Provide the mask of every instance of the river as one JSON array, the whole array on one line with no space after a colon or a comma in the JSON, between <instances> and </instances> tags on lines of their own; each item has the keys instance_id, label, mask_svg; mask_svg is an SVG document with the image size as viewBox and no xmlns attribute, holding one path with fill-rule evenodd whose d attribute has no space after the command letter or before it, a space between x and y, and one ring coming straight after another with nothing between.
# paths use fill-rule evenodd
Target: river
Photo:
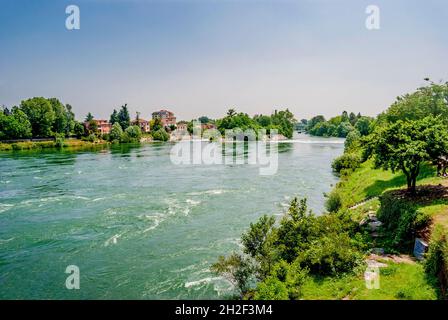
<instances>
[{"instance_id":1,"label":"river","mask_svg":"<svg viewBox=\"0 0 448 320\"><path fill-rule=\"evenodd\" d=\"M337 179L331 172L331 160L343 153L343 140L296 135L293 140L279 143L278 170L274 176L261 176L256 165L173 165L169 155L173 143L151 143L139 145L122 145L83 151L52 150L9 152L0 152L0 299L200 299L221 298L229 293L229 283L209 272L209 267L219 255L238 250L240 234L262 214L273 214L281 216L294 196L307 197L310 208L317 213L323 212L324 193L329 191ZM68 290L65 285L68 265L76 265L80 272L80 290Z\"/></svg>"}]
</instances>

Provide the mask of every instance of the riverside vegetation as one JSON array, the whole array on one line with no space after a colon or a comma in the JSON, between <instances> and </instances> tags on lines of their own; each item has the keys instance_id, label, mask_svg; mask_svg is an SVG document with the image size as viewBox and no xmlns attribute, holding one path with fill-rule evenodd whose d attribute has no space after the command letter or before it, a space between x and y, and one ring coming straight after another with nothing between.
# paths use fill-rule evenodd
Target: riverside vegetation
<instances>
[{"instance_id":1,"label":"riverside vegetation","mask_svg":"<svg viewBox=\"0 0 448 320\"><path fill-rule=\"evenodd\" d=\"M446 299L448 283L448 182L444 176L448 151L448 83L439 84L429 81L428 85L400 97L384 112L374 118L348 116L348 120L358 118L346 134L344 154L334 160L331 168L342 178L327 197L326 206L328 212L316 216L307 209L306 199L293 199L288 210L280 220L264 215L241 236L242 250L220 258L211 268L214 272L225 277L235 285L237 297L246 299ZM366 289L363 273L366 268L366 259L373 259L380 264L381 289ZM422 263L410 258L416 236L429 241L429 249ZM364 221L373 212L382 224L374 235L366 227ZM307 130L311 135L315 130Z\"/></svg>"},{"instance_id":2,"label":"riverside vegetation","mask_svg":"<svg viewBox=\"0 0 448 320\"><path fill-rule=\"evenodd\" d=\"M90 146L94 144L117 143L134 143L139 142L144 138L159 141L169 141L171 131L176 129L175 125L164 127L160 119L156 118L150 121L151 132L143 133L140 127L132 124L127 104L120 107L118 111L114 109L108 122L113 126L108 134L102 134L98 129L98 125L91 112L87 114L83 122L77 121L71 105L62 103L56 98L35 97L21 102L19 106L14 106L10 109L6 107L0 108L0 150L21 150L25 149L75 147ZM260 129L265 129L268 135L274 128L280 134L287 138L292 138L295 120L293 114L287 109L283 111L276 111L271 115L256 115L252 117L245 113L238 113L233 109L229 109L225 117L214 120L204 116L197 119L202 123L215 125L222 135L229 129L238 129L244 131L250 129L256 132ZM193 119L188 124L188 130L191 134L193 130ZM135 119L138 123L140 113L137 111ZM66 142L66 138L72 139Z\"/></svg>"}]
</instances>

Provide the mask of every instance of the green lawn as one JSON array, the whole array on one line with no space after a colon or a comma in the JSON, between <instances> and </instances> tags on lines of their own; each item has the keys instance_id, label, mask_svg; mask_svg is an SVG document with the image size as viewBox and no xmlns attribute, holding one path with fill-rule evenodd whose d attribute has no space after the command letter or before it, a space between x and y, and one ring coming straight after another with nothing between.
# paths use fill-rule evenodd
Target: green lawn
<instances>
[{"instance_id":1,"label":"green lawn","mask_svg":"<svg viewBox=\"0 0 448 320\"><path fill-rule=\"evenodd\" d=\"M427 279L422 265L418 263L413 264L399 263L401 264L389 263L387 268L380 268L380 289L367 289L362 272L358 275L345 276L337 278L309 278L303 288L303 299L310 300L322 300L341 299L364 300L432 300L437 299L437 291L432 279Z\"/></svg>"},{"instance_id":2,"label":"green lawn","mask_svg":"<svg viewBox=\"0 0 448 320\"><path fill-rule=\"evenodd\" d=\"M403 173L399 172L393 174L390 170L374 169L372 160L369 160L361 164L361 167L357 169L347 177L342 177L340 182L338 183L337 188L341 196L343 205L348 207L366 198L380 195L387 190L399 188L406 186L406 179ZM423 184L432 184L441 182L441 178L436 177L435 170L432 166L424 165L418 178L418 185Z\"/></svg>"}]
</instances>

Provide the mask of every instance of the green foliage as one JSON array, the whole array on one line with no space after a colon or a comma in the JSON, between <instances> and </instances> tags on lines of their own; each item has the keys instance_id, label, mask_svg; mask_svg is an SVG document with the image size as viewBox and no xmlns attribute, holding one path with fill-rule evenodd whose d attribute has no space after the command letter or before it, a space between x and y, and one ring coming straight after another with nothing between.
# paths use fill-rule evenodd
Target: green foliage
<instances>
[{"instance_id":1,"label":"green foliage","mask_svg":"<svg viewBox=\"0 0 448 320\"><path fill-rule=\"evenodd\" d=\"M252 130L256 132L260 129L265 129L269 135L273 129L277 130L278 133L288 138L292 138L294 129L295 120L293 114L288 109L280 111L275 110L271 116L261 115L255 115L252 119L247 113L236 113L235 109L230 109L225 117L216 121L217 127L223 136L226 130L238 129L244 132L247 130Z\"/></svg>"},{"instance_id":2,"label":"green foliage","mask_svg":"<svg viewBox=\"0 0 448 320\"><path fill-rule=\"evenodd\" d=\"M408 120L404 121L400 120L394 123L384 126L377 127L370 140L368 147L374 156L375 166L380 167L386 170L390 169L394 172L400 169L406 175L407 179L408 190L415 192L416 179L419 173L421 164L425 161L434 161L448 150L448 132L440 117L435 117L429 116L419 120Z\"/></svg>"},{"instance_id":3,"label":"green foliage","mask_svg":"<svg viewBox=\"0 0 448 320\"><path fill-rule=\"evenodd\" d=\"M343 232L341 233L323 233L321 237L312 241L307 249L298 256L297 260L301 266L309 269L311 274L326 275L337 275L343 273L351 272L355 268L361 264L363 256L353 243L348 233Z\"/></svg>"},{"instance_id":4,"label":"green foliage","mask_svg":"<svg viewBox=\"0 0 448 320\"><path fill-rule=\"evenodd\" d=\"M447 232L442 226L437 225L432 233L428 251L426 255L426 259L424 265L426 273L437 280L439 282L439 286L443 289L441 293L442 294L442 298L447 299L448 297L448 243Z\"/></svg>"},{"instance_id":5,"label":"green foliage","mask_svg":"<svg viewBox=\"0 0 448 320\"><path fill-rule=\"evenodd\" d=\"M118 122L119 122L119 120L118 113L116 109L114 109L112 114L111 114L109 122L113 125ZM120 127L121 129L121 126Z\"/></svg>"},{"instance_id":6,"label":"green foliage","mask_svg":"<svg viewBox=\"0 0 448 320\"><path fill-rule=\"evenodd\" d=\"M307 278L309 272L305 269L302 269L298 263L294 263L290 264L283 260L280 260L273 268L271 274L258 284L254 296L254 300L286 300L290 299L295 300L299 299L302 295L301 289Z\"/></svg>"},{"instance_id":7,"label":"green foliage","mask_svg":"<svg viewBox=\"0 0 448 320\"><path fill-rule=\"evenodd\" d=\"M55 136L55 146L56 148L60 148L64 147L64 145L65 137L63 133L56 133Z\"/></svg>"},{"instance_id":8,"label":"green foliage","mask_svg":"<svg viewBox=\"0 0 448 320\"><path fill-rule=\"evenodd\" d=\"M122 139L123 131L119 123L117 122L115 122L112 126L112 127L109 134L109 140L112 141L120 141L121 137Z\"/></svg>"},{"instance_id":9,"label":"green foliage","mask_svg":"<svg viewBox=\"0 0 448 320\"><path fill-rule=\"evenodd\" d=\"M371 133L373 120L372 118L364 116L361 116L355 123L354 128L359 132L361 136L365 136Z\"/></svg>"},{"instance_id":10,"label":"green foliage","mask_svg":"<svg viewBox=\"0 0 448 320\"><path fill-rule=\"evenodd\" d=\"M328 196L328 197L325 202L325 206L329 213L330 212L337 212L342 206L342 201L341 196L337 190L333 190Z\"/></svg>"},{"instance_id":11,"label":"green foliage","mask_svg":"<svg viewBox=\"0 0 448 320\"><path fill-rule=\"evenodd\" d=\"M273 276L269 276L262 282L258 283L254 296L254 300L289 300L289 296L287 287L286 283L281 281Z\"/></svg>"},{"instance_id":12,"label":"green foliage","mask_svg":"<svg viewBox=\"0 0 448 320\"><path fill-rule=\"evenodd\" d=\"M361 135L359 131L356 129L349 132L344 143L344 152L348 152L357 150L361 147L361 143L360 138L361 140Z\"/></svg>"},{"instance_id":13,"label":"green foliage","mask_svg":"<svg viewBox=\"0 0 448 320\"><path fill-rule=\"evenodd\" d=\"M118 111L118 116L117 118L118 122L123 130L126 130L130 125L130 117L129 112L127 106L127 104L121 106L119 113Z\"/></svg>"},{"instance_id":14,"label":"green foliage","mask_svg":"<svg viewBox=\"0 0 448 320\"><path fill-rule=\"evenodd\" d=\"M92 122L90 121L94 120L94 118L92 114L90 113L92 112L88 112L88 113L85 118L85 122Z\"/></svg>"},{"instance_id":15,"label":"green foliage","mask_svg":"<svg viewBox=\"0 0 448 320\"><path fill-rule=\"evenodd\" d=\"M161 120L159 118L155 118L150 121L150 127L152 132L154 132L158 131L162 129L164 129Z\"/></svg>"},{"instance_id":16,"label":"green foliage","mask_svg":"<svg viewBox=\"0 0 448 320\"><path fill-rule=\"evenodd\" d=\"M27 116L31 124L33 137L48 137L52 135L52 130L54 121L56 117L50 101L42 97L38 97L26 100L21 102L20 108Z\"/></svg>"},{"instance_id":17,"label":"green foliage","mask_svg":"<svg viewBox=\"0 0 448 320\"><path fill-rule=\"evenodd\" d=\"M432 83L427 86L420 88L415 92L398 97L396 101L392 105L380 118L385 121L393 123L402 120L418 120L430 116L434 117L439 116L446 122L448 119L448 83L440 84Z\"/></svg>"},{"instance_id":18,"label":"green foliage","mask_svg":"<svg viewBox=\"0 0 448 320\"><path fill-rule=\"evenodd\" d=\"M165 131L166 130L162 128L156 131L151 132L151 133L153 140L162 141L168 141L170 137L168 133Z\"/></svg>"},{"instance_id":19,"label":"green foliage","mask_svg":"<svg viewBox=\"0 0 448 320\"><path fill-rule=\"evenodd\" d=\"M253 274L253 267L250 261L243 256L237 253L233 253L227 257L221 256L219 257L217 262L211 266L211 271L215 273L223 276L231 283L237 288L241 296L242 296L248 291L249 287L249 282Z\"/></svg>"},{"instance_id":20,"label":"green foliage","mask_svg":"<svg viewBox=\"0 0 448 320\"><path fill-rule=\"evenodd\" d=\"M415 237L416 232L423 229L429 224L430 220L429 216L419 211L414 203L402 198L396 192L387 192L380 196L380 202L381 204L377 214L378 218L383 224L381 228L382 232L385 236L385 244L389 246L392 249L408 252L411 250Z\"/></svg>"},{"instance_id":21,"label":"green foliage","mask_svg":"<svg viewBox=\"0 0 448 320\"><path fill-rule=\"evenodd\" d=\"M340 137L345 138L349 133L353 131L359 119L363 119L360 115L356 116L352 111L349 116L345 110L340 116L336 116L326 121L324 117L319 115L310 119L307 123L306 131L310 134L315 136L332 137Z\"/></svg>"},{"instance_id":22,"label":"green foliage","mask_svg":"<svg viewBox=\"0 0 448 320\"><path fill-rule=\"evenodd\" d=\"M334 159L331 166L332 166L333 171L337 173L341 173L342 170L353 170L359 167L361 163L361 157L356 153L343 153L342 155Z\"/></svg>"},{"instance_id":23,"label":"green foliage","mask_svg":"<svg viewBox=\"0 0 448 320\"><path fill-rule=\"evenodd\" d=\"M74 124L74 129L73 129L75 136L79 139L83 136L85 135L85 129L83 124L79 122L76 121Z\"/></svg>"},{"instance_id":24,"label":"green foliage","mask_svg":"<svg viewBox=\"0 0 448 320\"><path fill-rule=\"evenodd\" d=\"M32 135L32 128L27 116L23 111L16 107L14 107L10 113L6 114L0 109L0 139L13 139L30 138Z\"/></svg>"},{"instance_id":25,"label":"green foliage","mask_svg":"<svg viewBox=\"0 0 448 320\"><path fill-rule=\"evenodd\" d=\"M141 138L142 134L141 129L139 126L135 125L133 126L131 126L127 127L123 134L121 136L121 142L125 143L134 142L139 142ZM118 124L119 126L119 123L115 123Z\"/></svg>"},{"instance_id":26,"label":"green foliage","mask_svg":"<svg viewBox=\"0 0 448 320\"><path fill-rule=\"evenodd\" d=\"M269 217L267 215L263 215L256 223L251 223L248 231L242 234L241 240L243 245L243 252L257 261L258 269L257 268L258 277L261 278L265 277L270 271L273 263L272 240L271 236L273 227L275 223L275 219L273 216Z\"/></svg>"}]
</instances>

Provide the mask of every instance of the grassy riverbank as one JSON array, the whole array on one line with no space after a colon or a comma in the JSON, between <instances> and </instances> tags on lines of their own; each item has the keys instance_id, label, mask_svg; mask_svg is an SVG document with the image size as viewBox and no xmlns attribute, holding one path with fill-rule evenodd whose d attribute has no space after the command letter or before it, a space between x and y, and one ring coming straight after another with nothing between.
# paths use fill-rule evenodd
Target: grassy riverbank
<instances>
[{"instance_id":1,"label":"grassy riverbank","mask_svg":"<svg viewBox=\"0 0 448 320\"><path fill-rule=\"evenodd\" d=\"M388 267L380 268L381 286L378 290L366 290L362 272L340 278L329 278L322 280L312 280L307 282L304 288L304 299L436 299L441 297L440 286L435 276L427 273L425 269L425 262L419 262L411 256L405 255L410 258L398 263L391 260L380 260ZM369 160L361 164L359 168L348 174L342 176L333 191L340 196L342 206L341 210L348 210L351 214L352 219L359 222L369 214L377 214L381 209L382 204L379 197L386 194L403 194L406 187L406 179L402 172L394 173L388 170L373 169L373 161ZM417 194L406 198L406 202L415 207L422 216L427 216L429 220L429 226L423 230L417 230L417 234L430 242L432 238L432 231L439 226L446 232L448 228L448 179L437 176L435 168L428 164L424 164L417 180ZM383 237L392 238L396 234L391 234L383 230ZM405 252L395 252L395 257L401 254L411 254L410 250ZM380 239L376 245L386 243ZM397 202L403 200L397 198Z\"/></svg>"},{"instance_id":2,"label":"grassy riverbank","mask_svg":"<svg viewBox=\"0 0 448 320\"><path fill-rule=\"evenodd\" d=\"M49 148L60 148L56 141L28 141L26 142L4 143L0 143L0 151L26 150L42 149ZM64 140L62 147L64 148L73 149L79 148L92 147L100 145L105 145L109 143L103 140L99 140L95 142L85 141L77 139Z\"/></svg>"}]
</instances>

